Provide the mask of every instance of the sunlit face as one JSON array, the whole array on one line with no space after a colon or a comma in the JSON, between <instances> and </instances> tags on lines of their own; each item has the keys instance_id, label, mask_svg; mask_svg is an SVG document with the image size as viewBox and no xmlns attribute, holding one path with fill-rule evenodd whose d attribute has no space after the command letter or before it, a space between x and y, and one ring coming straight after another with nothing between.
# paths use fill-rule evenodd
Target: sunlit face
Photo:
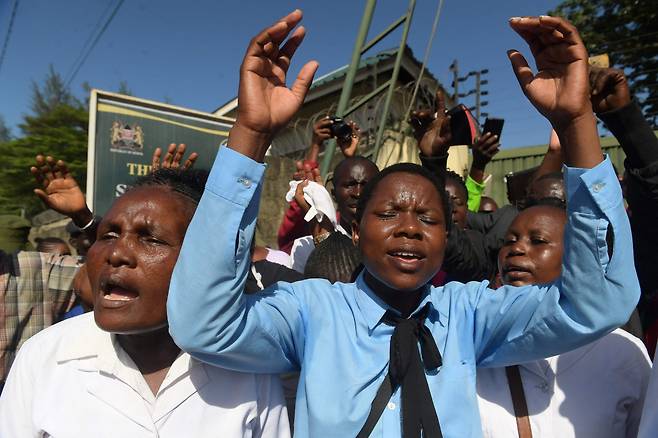
<instances>
[{"instance_id":1,"label":"sunlit face","mask_svg":"<svg viewBox=\"0 0 658 438\"><path fill-rule=\"evenodd\" d=\"M378 172L377 167L372 163L365 160L352 160L339 167L334 176L334 187L333 192L341 219L341 222L349 227L354 219L357 205L364 187Z\"/></svg>"},{"instance_id":2,"label":"sunlit face","mask_svg":"<svg viewBox=\"0 0 658 438\"><path fill-rule=\"evenodd\" d=\"M94 312L96 322L101 329L112 333L131 334L148 332L167 326L166 303L171 275L181 247L186 230L194 211L193 202L163 186L146 186L135 188L116 200L98 227L98 239L88 252L87 261L87 270L94 298Z\"/></svg>"},{"instance_id":3,"label":"sunlit face","mask_svg":"<svg viewBox=\"0 0 658 438\"><path fill-rule=\"evenodd\" d=\"M410 173L397 172L386 176L378 183L364 209L360 223L354 225L353 234L362 254L363 263L369 273L389 288L400 291L413 291L427 284L441 267L446 243L446 228L442 200L435 186L428 180L422 176Z\"/></svg>"},{"instance_id":4,"label":"sunlit face","mask_svg":"<svg viewBox=\"0 0 658 438\"><path fill-rule=\"evenodd\" d=\"M499 270L503 285L522 286L532 284L543 284L552 282L560 276L563 250L563 237L566 220L566 213L559 208L548 206L534 206L519 213L510 226L498 257Z\"/></svg>"}]
</instances>

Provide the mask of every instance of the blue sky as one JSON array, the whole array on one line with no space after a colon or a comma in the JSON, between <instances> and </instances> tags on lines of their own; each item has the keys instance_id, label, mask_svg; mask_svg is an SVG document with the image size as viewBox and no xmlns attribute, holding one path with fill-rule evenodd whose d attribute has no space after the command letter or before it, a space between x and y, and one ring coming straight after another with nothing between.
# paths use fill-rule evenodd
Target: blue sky
<instances>
[{"instance_id":1,"label":"blue sky","mask_svg":"<svg viewBox=\"0 0 658 438\"><path fill-rule=\"evenodd\" d=\"M302 9L308 34L290 69L294 74L305 60L314 59L320 62L319 76L348 63L365 3L345 0L322 1L300 0L255 1L167 0L126 0L71 84L72 91L79 97L83 97L82 82L87 81L95 88L116 91L121 81L125 81L136 96L161 101L168 98L173 104L210 112L236 95L239 65L249 39L259 30L294 8ZM461 72L488 68L489 114L507 119L503 137L503 148L547 143L549 125L531 106L520 91L506 57L506 49L517 48L528 54L527 47L506 24L510 16L543 14L557 5L557 0L507 0L503 2L446 0L428 65L429 70L447 87L452 77L447 67L458 58ZM104 11L118 0L24 0L19 3L4 62L0 69L0 113L16 135L23 114L29 112L31 80L42 81L51 63L64 77L68 74ZM438 1L418 0L408 43L418 58L422 60ZM375 34L405 11L407 1L380 0L370 33ZM4 42L14 0L1 0L0 5L0 45ZM378 46L383 49L397 45L400 35L399 30ZM470 83L463 83L461 91L465 91Z\"/></svg>"}]
</instances>

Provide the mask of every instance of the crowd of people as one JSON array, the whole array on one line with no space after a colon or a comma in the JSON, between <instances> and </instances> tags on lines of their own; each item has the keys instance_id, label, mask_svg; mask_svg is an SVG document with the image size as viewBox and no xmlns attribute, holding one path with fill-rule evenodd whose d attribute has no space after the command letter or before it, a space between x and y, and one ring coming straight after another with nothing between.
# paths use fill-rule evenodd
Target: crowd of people
<instances>
[{"instance_id":1,"label":"crowd of people","mask_svg":"<svg viewBox=\"0 0 658 438\"><path fill-rule=\"evenodd\" d=\"M381 169L359 153L360 130L350 121L351 135L336 139L343 156L328 180L317 168L324 141L336 136L329 117L317 121L305 160L298 162L286 199L286 211L277 236L278 250L254 244L266 151L277 132L288 124L302 105L318 65L308 61L288 89L288 67L305 34L298 9L256 35L249 43L240 71L238 114L226 147L221 147L210 172L194 168L195 152L185 160L185 144L154 152L152 173L141 178L100 217L94 215L64 161L38 155L31 171L37 182L35 193L48 207L71 218L68 229L77 256L71 256L65 241L49 238L40 240L36 251L0 252L0 327L0 437L188 437L340 437L651 437L658 428L658 376L652 376L652 359L658 339L658 277L651 258L658 236L653 226L658 218L658 141L629 90L623 71L588 67L588 54L576 28L564 19L546 16L510 18L510 25L530 47L537 69L534 73L520 51L507 52L523 94L553 127L549 151L528 185L524 202L501 206L485 195L486 167L500 147L498 135L484 131L474 140L472 166L465 178L447 169L448 150L452 144L451 121L440 91L433 107L412 112L411 121L422 165L400 163ZM618 140L627 157L621 176L600 148L597 116Z\"/></svg>"}]
</instances>

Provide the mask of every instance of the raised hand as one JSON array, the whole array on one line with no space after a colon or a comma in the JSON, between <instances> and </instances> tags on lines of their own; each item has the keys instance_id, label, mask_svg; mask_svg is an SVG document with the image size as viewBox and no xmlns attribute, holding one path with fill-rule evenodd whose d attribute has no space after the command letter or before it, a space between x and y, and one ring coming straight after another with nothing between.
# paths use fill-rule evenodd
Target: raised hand
<instances>
[{"instance_id":1,"label":"raised hand","mask_svg":"<svg viewBox=\"0 0 658 438\"><path fill-rule=\"evenodd\" d=\"M291 59L305 36L305 30L302 25L295 30L284 44L284 41L302 18L302 11L296 10L271 26L265 29L251 40L240 68L240 82L238 96L238 111L235 125L231 130L228 142L229 147L258 161L263 161L267 149L274 135L289 122L301 106L307 93L318 66L317 62L311 61L304 65L290 89L286 85L287 71L290 65Z\"/></svg>"},{"instance_id":2,"label":"raised hand","mask_svg":"<svg viewBox=\"0 0 658 438\"><path fill-rule=\"evenodd\" d=\"M293 175L293 180L301 181L306 180L313 181L319 184L324 185L320 172L319 168L315 167L315 168L301 161L296 161L296 171Z\"/></svg>"},{"instance_id":3,"label":"raised hand","mask_svg":"<svg viewBox=\"0 0 658 438\"><path fill-rule=\"evenodd\" d=\"M93 215L86 205L85 197L77 182L70 173L64 161L60 160L55 160L52 156L45 157L42 155L37 155L35 165L30 168L30 172L34 175L39 188L34 189L34 193L42 200L47 207L71 218L77 226L82 228L86 225L93 219Z\"/></svg>"},{"instance_id":4,"label":"raised hand","mask_svg":"<svg viewBox=\"0 0 658 438\"><path fill-rule=\"evenodd\" d=\"M316 147L319 149L321 149L324 142L332 137L331 128L332 122L329 117L324 117L316 122L313 127L313 133L312 138L311 147Z\"/></svg>"},{"instance_id":5,"label":"raised hand","mask_svg":"<svg viewBox=\"0 0 658 438\"><path fill-rule=\"evenodd\" d=\"M554 125L562 125L591 112L589 99L588 56L586 49L575 27L562 18L543 16L515 18L510 19L510 26L527 42L534 57L538 70L537 75L533 73L523 55L514 49L508 52L515 73L523 91L534 106Z\"/></svg>"},{"instance_id":6,"label":"raised hand","mask_svg":"<svg viewBox=\"0 0 658 438\"><path fill-rule=\"evenodd\" d=\"M631 95L626 78L622 70L609 68L591 67L589 76L591 91L591 98L592 107L595 113L602 113L619 109L631 103Z\"/></svg>"},{"instance_id":7,"label":"raised hand","mask_svg":"<svg viewBox=\"0 0 658 438\"><path fill-rule=\"evenodd\" d=\"M498 140L498 136L489 132L487 132L476 139L472 147L473 157L473 166L484 169L486 166L500 150L500 144Z\"/></svg>"},{"instance_id":8,"label":"raised hand","mask_svg":"<svg viewBox=\"0 0 658 438\"><path fill-rule=\"evenodd\" d=\"M534 73L521 53L515 50L508 51L514 72L525 95L541 114L549 120L560 138L564 151L566 164L576 167L590 168L602 161L602 157L596 125L589 97L588 54L576 28L563 18L542 16L540 17L517 17L510 19L510 26L527 42L534 57L538 72Z\"/></svg>"},{"instance_id":9,"label":"raised hand","mask_svg":"<svg viewBox=\"0 0 658 438\"><path fill-rule=\"evenodd\" d=\"M337 143L343 154L346 158L353 157L356 153L358 144L359 144L361 133L360 128L355 122L350 120L347 124L351 127L352 133L349 140L337 139Z\"/></svg>"},{"instance_id":10,"label":"raised hand","mask_svg":"<svg viewBox=\"0 0 658 438\"><path fill-rule=\"evenodd\" d=\"M195 152L191 153L187 160L181 165L181 162L185 153L186 148L186 144L179 144L178 147L175 143L171 143L163 160L161 162L162 149L157 147L152 156L152 171L155 171L161 168L169 168L176 169L180 168L183 170L189 169L193 166L199 155Z\"/></svg>"},{"instance_id":11,"label":"raised hand","mask_svg":"<svg viewBox=\"0 0 658 438\"><path fill-rule=\"evenodd\" d=\"M435 112L428 110L412 111L410 118L410 123L414 131L414 135L418 143L418 147L422 154L429 157L434 156L441 156L447 154L452 141L450 121L450 117L446 115L445 100L441 90L437 90L435 98Z\"/></svg>"}]
</instances>

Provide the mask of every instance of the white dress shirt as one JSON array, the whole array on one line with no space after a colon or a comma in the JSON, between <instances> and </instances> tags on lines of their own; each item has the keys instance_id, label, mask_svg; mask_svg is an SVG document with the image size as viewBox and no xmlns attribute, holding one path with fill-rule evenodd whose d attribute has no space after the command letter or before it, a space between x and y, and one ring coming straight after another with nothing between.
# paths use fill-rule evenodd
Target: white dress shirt
<instances>
[{"instance_id":1,"label":"white dress shirt","mask_svg":"<svg viewBox=\"0 0 658 438\"><path fill-rule=\"evenodd\" d=\"M519 365L529 415L533 438L609 438L636 437L651 366L646 349L640 340L622 330L618 329L599 340L564 354L533 362ZM504 368L477 368L477 391L484 438L501 438L518 437L518 433L510 391Z\"/></svg>"},{"instance_id":2,"label":"white dress shirt","mask_svg":"<svg viewBox=\"0 0 658 438\"><path fill-rule=\"evenodd\" d=\"M99 329L94 322L93 312L56 324L28 340L20 350L11 370L0 401L0 437L63 437L67 438L88 437L172 438L191 437L290 437L289 425L279 380L276 376L239 373L204 364L183 353L173 363L155 396L132 360L119 345L114 336Z\"/></svg>"},{"instance_id":3,"label":"white dress shirt","mask_svg":"<svg viewBox=\"0 0 658 438\"><path fill-rule=\"evenodd\" d=\"M655 353L652 371L644 405L638 438L655 438L658 434L658 354Z\"/></svg>"}]
</instances>

